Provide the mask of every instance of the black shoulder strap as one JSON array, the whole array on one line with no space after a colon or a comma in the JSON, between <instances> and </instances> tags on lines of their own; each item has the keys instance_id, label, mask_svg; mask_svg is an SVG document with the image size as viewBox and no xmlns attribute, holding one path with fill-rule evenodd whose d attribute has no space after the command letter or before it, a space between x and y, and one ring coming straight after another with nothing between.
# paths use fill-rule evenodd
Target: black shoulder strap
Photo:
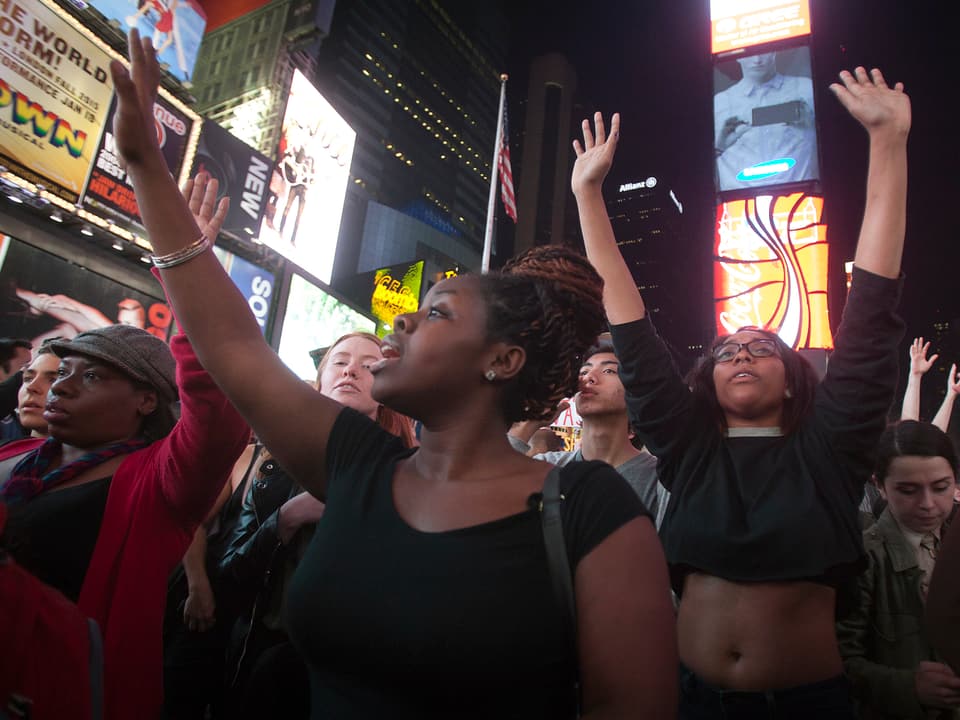
<instances>
[{"instance_id":1,"label":"black shoulder strap","mask_svg":"<svg viewBox=\"0 0 960 720\"><path fill-rule=\"evenodd\" d=\"M559 485L560 475L560 467L553 467L545 481L541 504L542 526L548 563L555 595L559 608L568 621L573 641L576 642L576 615L574 594L571 575L562 526L561 503L564 498L561 494Z\"/></svg>"},{"instance_id":2,"label":"black shoulder strap","mask_svg":"<svg viewBox=\"0 0 960 720\"><path fill-rule=\"evenodd\" d=\"M544 540L548 564L556 601L564 619L574 659L578 657L577 640L577 620L574 590L563 531L561 512L561 503L565 499L560 490L560 467L554 467L546 477L540 507ZM576 682L578 713L582 704L580 696L579 673L578 668Z\"/></svg>"}]
</instances>

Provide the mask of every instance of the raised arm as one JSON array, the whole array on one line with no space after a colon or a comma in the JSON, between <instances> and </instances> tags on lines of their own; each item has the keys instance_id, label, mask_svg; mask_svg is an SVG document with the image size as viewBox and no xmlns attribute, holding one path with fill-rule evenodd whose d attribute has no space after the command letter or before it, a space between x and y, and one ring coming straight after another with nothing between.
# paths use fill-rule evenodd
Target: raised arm
<instances>
[{"instance_id":1,"label":"raised arm","mask_svg":"<svg viewBox=\"0 0 960 720\"><path fill-rule=\"evenodd\" d=\"M958 377L956 364L952 364L947 376L947 385L944 399L933 420L932 424L936 426L941 430L946 433L948 429L952 413L952 410L958 394L960 394L960 379Z\"/></svg>"},{"instance_id":2,"label":"raised arm","mask_svg":"<svg viewBox=\"0 0 960 720\"><path fill-rule=\"evenodd\" d=\"M639 292L617 246L602 194L602 184L612 165L619 137L620 117L617 112L612 116L610 133L607 137L601 113L597 112L594 119L595 133L591 130L589 120L583 120L583 145L578 139L572 142L577 156L572 173L571 184L577 203L587 257L604 280L603 302L610 324L621 324L646 317L645 308Z\"/></svg>"},{"instance_id":3,"label":"raised arm","mask_svg":"<svg viewBox=\"0 0 960 720\"><path fill-rule=\"evenodd\" d=\"M310 388L285 367L265 341L246 302L211 252L205 251L185 262L161 271L169 298L204 367L276 456L304 486L321 495L325 488L323 473L326 438L341 407ZM145 227L157 256L177 252L197 240L203 231L213 241L228 207L223 200L215 209L217 184L201 176L187 190L189 204L181 195L161 156L153 126L153 105L156 98L160 69L151 42L132 29L129 36L130 72L119 62L110 63L118 98L114 127L116 143L134 188Z\"/></svg>"},{"instance_id":4,"label":"raised arm","mask_svg":"<svg viewBox=\"0 0 960 720\"><path fill-rule=\"evenodd\" d=\"M911 123L911 106L901 82L890 89L879 69L874 68L869 73L862 67L857 67L852 74L846 70L840 73L841 83L833 83L830 87L846 109L867 131L870 143L865 211L854 262L857 267L887 278L899 277L905 229L907 180L907 138Z\"/></svg>"},{"instance_id":5,"label":"raised arm","mask_svg":"<svg viewBox=\"0 0 960 720\"><path fill-rule=\"evenodd\" d=\"M818 389L816 410L832 437L831 442L858 479L867 479L872 468L875 444L886 423L886 417L894 398L898 369L898 347L904 327L896 312L900 290L899 277L905 230L907 177L906 146L910 123L910 102L899 82L893 89L887 85L880 71L875 69L869 74L859 66L852 74L846 71L839 74L843 84L834 83L830 87L847 110L867 131L869 138L869 165L867 177L865 209L856 253L852 284L836 336L836 344L825 379Z\"/></svg>"},{"instance_id":6,"label":"raised arm","mask_svg":"<svg viewBox=\"0 0 960 720\"><path fill-rule=\"evenodd\" d=\"M910 368L903 400L900 420L920 420L920 392L922 377L930 369L937 358L937 353L928 359L927 355L930 346L929 342L924 343L923 337L914 338L909 350L910 362Z\"/></svg>"},{"instance_id":7,"label":"raised arm","mask_svg":"<svg viewBox=\"0 0 960 720\"><path fill-rule=\"evenodd\" d=\"M620 376L626 391L626 401L636 432L650 452L660 458L678 446L689 432L692 401L689 390L679 374L669 352L648 321L642 299L617 245L602 196L602 184L612 164L619 136L620 114L612 115L610 135L606 134L601 113L596 113L594 120L596 130L591 132L589 120L583 120L583 144L576 140L573 144L577 157L573 170L571 184L576 197L587 257L604 280L603 300L617 356L620 362Z\"/></svg>"}]
</instances>

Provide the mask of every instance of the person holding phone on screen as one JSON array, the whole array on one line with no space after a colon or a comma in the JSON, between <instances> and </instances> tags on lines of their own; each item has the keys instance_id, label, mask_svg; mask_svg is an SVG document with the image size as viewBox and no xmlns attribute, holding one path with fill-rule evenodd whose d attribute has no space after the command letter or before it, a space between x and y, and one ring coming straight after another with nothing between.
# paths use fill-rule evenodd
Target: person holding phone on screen
<instances>
[{"instance_id":1,"label":"person holding phone on screen","mask_svg":"<svg viewBox=\"0 0 960 720\"><path fill-rule=\"evenodd\" d=\"M769 52L736 59L743 74L739 81L714 96L715 132L715 150L720 191L778 182L794 182L818 178L819 173L814 120L813 84L810 77L780 74L777 67L777 53ZM758 164L774 160L783 161L775 175L754 171L755 180L751 179L751 169Z\"/></svg>"}]
</instances>

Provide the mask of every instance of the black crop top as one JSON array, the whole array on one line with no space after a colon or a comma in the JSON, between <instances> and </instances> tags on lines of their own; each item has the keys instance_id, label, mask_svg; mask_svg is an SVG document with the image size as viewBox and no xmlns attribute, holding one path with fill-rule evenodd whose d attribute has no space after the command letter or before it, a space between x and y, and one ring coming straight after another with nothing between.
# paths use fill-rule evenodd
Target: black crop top
<instances>
[{"instance_id":1,"label":"black crop top","mask_svg":"<svg viewBox=\"0 0 960 720\"><path fill-rule=\"evenodd\" d=\"M901 283L855 268L853 282L826 375L817 388L813 411L795 432L783 437L727 437L706 414L695 409L691 393L679 375L666 348L647 319L611 327L630 413L640 438L658 460L658 477L672 493L660 532L675 589L679 592L684 575L692 569L739 582L760 581L817 580L835 585L863 570L865 558L857 509L873 466L875 448L896 388L898 346L905 326L895 314Z\"/></svg>"},{"instance_id":2,"label":"black crop top","mask_svg":"<svg viewBox=\"0 0 960 720\"><path fill-rule=\"evenodd\" d=\"M392 481L397 461L415 452L365 417L347 407L338 416L327 443L328 506L289 588L285 623L310 670L312 718L358 719L491 718L569 718L575 716L572 676L575 660L565 642L563 621L553 595L538 511L530 510L486 523L446 532L421 532L407 525L393 503ZM565 491L562 517L571 567L624 523L647 513L629 485L609 465L596 462L571 464L561 471L561 489Z\"/></svg>"}]
</instances>

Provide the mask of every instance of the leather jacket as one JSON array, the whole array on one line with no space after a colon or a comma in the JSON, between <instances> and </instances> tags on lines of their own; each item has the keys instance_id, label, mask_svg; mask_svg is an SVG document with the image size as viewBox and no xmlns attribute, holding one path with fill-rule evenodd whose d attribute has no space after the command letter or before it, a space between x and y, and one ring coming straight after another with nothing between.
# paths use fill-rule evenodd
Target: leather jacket
<instances>
[{"instance_id":1,"label":"leather jacket","mask_svg":"<svg viewBox=\"0 0 960 720\"><path fill-rule=\"evenodd\" d=\"M283 573L275 571L282 567L288 548L281 543L278 532L279 509L286 501L303 491L273 458L261 462L243 503L238 520L219 564L220 579L224 590L233 595L239 609L237 622L227 655L227 679L232 685L239 678L242 669L256 658L247 658L249 646L254 645L255 635L261 631L262 621L269 608L274 604L275 594L282 592Z\"/></svg>"}]
</instances>

